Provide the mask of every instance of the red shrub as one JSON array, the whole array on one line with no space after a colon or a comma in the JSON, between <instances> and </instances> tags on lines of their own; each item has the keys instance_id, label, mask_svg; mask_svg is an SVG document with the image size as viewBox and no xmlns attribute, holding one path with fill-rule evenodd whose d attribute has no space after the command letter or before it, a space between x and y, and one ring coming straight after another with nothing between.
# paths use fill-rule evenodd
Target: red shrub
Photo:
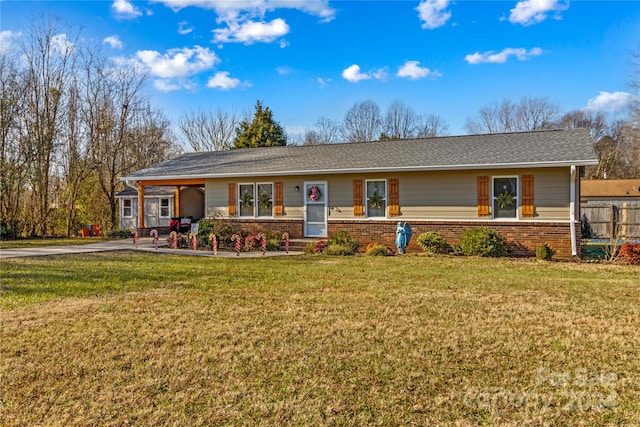
<instances>
[{"instance_id":1,"label":"red shrub","mask_svg":"<svg viewBox=\"0 0 640 427\"><path fill-rule=\"evenodd\" d=\"M624 243L620 248L618 252L617 259L622 262L627 264L640 265L640 244L636 244Z\"/></svg>"}]
</instances>

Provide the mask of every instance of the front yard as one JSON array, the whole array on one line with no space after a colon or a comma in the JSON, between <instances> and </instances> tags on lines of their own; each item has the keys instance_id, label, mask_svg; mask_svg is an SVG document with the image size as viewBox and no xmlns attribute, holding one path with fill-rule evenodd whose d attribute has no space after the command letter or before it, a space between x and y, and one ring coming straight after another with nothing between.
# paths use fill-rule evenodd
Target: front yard
<instances>
[{"instance_id":1,"label":"front yard","mask_svg":"<svg viewBox=\"0 0 640 427\"><path fill-rule=\"evenodd\" d=\"M529 260L410 256L398 257L295 257L256 259L217 259L131 252L2 260L0 274L0 425L571 425L640 425L640 284L640 268L632 266L544 262Z\"/></svg>"}]
</instances>

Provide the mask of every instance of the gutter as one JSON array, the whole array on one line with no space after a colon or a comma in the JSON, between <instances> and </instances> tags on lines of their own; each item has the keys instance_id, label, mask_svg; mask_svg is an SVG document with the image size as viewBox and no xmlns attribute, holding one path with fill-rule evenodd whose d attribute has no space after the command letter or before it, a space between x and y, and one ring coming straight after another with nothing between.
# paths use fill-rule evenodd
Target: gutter
<instances>
[{"instance_id":1,"label":"gutter","mask_svg":"<svg viewBox=\"0 0 640 427\"><path fill-rule=\"evenodd\" d=\"M137 192L138 190L137 181L132 181L136 183L137 184L131 184L132 180L124 178L121 179L125 182L126 186L136 191Z\"/></svg>"}]
</instances>

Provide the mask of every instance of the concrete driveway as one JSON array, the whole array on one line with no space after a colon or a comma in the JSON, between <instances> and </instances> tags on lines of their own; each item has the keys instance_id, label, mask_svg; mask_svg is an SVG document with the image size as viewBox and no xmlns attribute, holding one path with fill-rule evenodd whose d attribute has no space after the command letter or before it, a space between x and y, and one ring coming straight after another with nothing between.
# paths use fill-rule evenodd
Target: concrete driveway
<instances>
[{"instance_id":1,"label":"concrete driveway","mask_svg":"<svg viewBox=\"0 0 640 427\"><path fill-rule=\"evenodd\" d=\"M35 248L0 249L0 259L22 257L29 257L53 255L74 254L127 250L135 250L152 252L169 253L190 256L201 256L214 257L213 252L201 250L195 251L184 249L173 250L166 247L166 241L162 237L159 242L162 246L157 249L153 247L152 237L139 238L137 249L133 244L132 239L121 239L81 245L57 246L47 246ZM281 251L272 251L265 254L268 257L294 255L300 255L304 252L291 251L288 253ZM241 252L239 258L257 258L264 257L259 250L254 252ZM225 258L234 258L238 257L235 252L219 251L216 257Z\"/></svg>"}]
</instances>

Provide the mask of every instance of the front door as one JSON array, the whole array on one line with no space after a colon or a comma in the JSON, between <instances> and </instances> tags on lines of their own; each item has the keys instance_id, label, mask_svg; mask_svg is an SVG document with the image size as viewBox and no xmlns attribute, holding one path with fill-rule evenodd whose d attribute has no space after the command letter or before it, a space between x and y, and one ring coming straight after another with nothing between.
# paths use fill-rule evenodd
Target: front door
<instances>
[{"instance_id":1,"label":"front door","mask_svg":"<svg viewBox=\"0 0 640 427\"><path fill-rule=\"evenodd\" d=\"M327 181L304 182L305 212L304 231L305 237L327 237L327 220L328 214L327 201L328 197L327 190Z\"/></svg>"}]
</instances>

